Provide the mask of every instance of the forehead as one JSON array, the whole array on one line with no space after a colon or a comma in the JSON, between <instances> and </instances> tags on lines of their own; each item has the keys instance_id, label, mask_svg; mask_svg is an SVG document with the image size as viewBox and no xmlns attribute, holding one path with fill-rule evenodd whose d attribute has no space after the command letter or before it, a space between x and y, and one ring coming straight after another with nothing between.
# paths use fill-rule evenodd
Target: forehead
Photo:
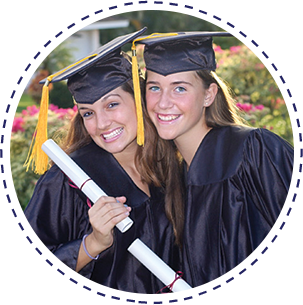
<instances>
[{"instance_id":1,"label":"forehead","mask_svg":"<svg viewBox=\"0 0 303 305\"><path fill-rule=\"evenodd\" d=\"M160 83L165 82L169 83L184 82L195 82L200 79L199 78L196 72L194 71L181 72L172 74L165 76L162 75L155 72L149 71L147 71L147 76L146 74L147 79L147 83L152 82L158 82Z\"/></svg>"},{"instance_id":2,"label":"forehead","mask_svg":"<svg viewBox=\"0 0 303 305\"><path fill-rule=\"evenodd\" d=\"M114 99L118 99L124 101L132 101L134 104L134 99L132 94L124 90L123 89L121 85L120 87L116 88L103 96L99 99L90 104L84 103L77 103L79 109L80 108L86 109L88 108L92 108L99 105L99 104L104 102L108 100L112 101Z\"/></svg>"}]
</instances>

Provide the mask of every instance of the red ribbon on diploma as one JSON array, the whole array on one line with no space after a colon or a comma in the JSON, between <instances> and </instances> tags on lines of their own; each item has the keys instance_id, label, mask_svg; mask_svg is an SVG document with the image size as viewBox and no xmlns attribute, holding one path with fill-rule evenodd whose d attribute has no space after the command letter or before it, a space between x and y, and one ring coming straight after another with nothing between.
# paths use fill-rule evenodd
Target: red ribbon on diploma
<instances>
[{"instance_id":1,"label":"red ribbon on diploma","mask_svg":"<svg viewBox=\"0 0 303 305\"><path fill-rule=\"evenodd\" d=\"M159 290L156 294L170 294L172 291L173 285L174 287L175 282L181 278L182 278L183 274L183 272L181 271L177 271L175 275L175 278L171 283L164 287ZM163 292L164 288L165 289L168 288L169 290L169 292Z\"/></svg>"}]
</instances>

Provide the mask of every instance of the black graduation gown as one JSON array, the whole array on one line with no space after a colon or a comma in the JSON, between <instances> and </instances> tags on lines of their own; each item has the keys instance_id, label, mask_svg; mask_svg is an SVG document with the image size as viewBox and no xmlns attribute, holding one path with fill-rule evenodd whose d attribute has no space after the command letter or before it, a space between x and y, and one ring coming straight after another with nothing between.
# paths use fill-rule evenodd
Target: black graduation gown
<instances>
[{"instance_id":1,"label":"black graduation gown","mask_svg":"<svg viewBox=\"0 0 303 305\"><path fill-rule=\"evenodd\" d=\"M187 199L185 211L185 218L183 262L184 279L194 287L204 284L224 274L236 266L248 256L261 242L269 232L276 220L286 199L292 175L293 157L293 148L284 140L268 130L243 127L224 127L213 129L205 136L198 149L187 173Z\"/></svg>"},{"instance_id":2,"label":"black graduation gown","mask_svg":"<svg viewBox=\"0 0 303 305\"><path fill-rule=\"evenodd\" d=\"M121 233L118 229L114 227L114 244L102 253L97 261L92 261L81 270L80 274L87 277L96 282L109 287L129 292L148 293L156 293L165 285L161 282L134 257L127 250L128 246L138 237L171 267L176 269L178 251L174 243L173 230L165 215L163 192L157 188L150 186L151 198L138 188L113 156L92 142L83 148L70 155L74 160L104 191L108 196L124 196L128 199L126 203L133 208L129 216L134 222L133 226L125 233ZM87 199L81 191L70 186L70 181L55 164L39 179L33 195L25 211L27 219L40 239L58 258L75 271L79 249L83 236L92 230L89 221Z\"/></svg>"}]
</instances>

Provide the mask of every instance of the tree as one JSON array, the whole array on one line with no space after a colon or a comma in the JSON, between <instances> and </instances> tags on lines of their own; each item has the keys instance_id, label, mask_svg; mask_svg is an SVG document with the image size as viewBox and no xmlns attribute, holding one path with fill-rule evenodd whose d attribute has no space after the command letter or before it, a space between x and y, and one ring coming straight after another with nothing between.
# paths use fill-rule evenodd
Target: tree
<instances>
[{"instance_id":1,"label":"tree","mask_svg":"<svg viewBox=\"0 0 303 305\"><path fill-rule=\"evenodd\" d=\"M126 34L132 31L136 31L146 26L148 29L146 33L149 34L156 32L164 32L205 31L224 31L223 29L211 23L192 16L180 13L165 11L149 10L151 11L138 11L126 13L117 16L121 18L130 20L130 27L126 28L100 31L100 40L102 44L118 36ZM225 49L242 43L234 37L226 38L221 38L214 38L214 42L219 45L224 49Z\"/></svg>"},{"instance_id":2,"label":"tree","mask_svg":"<svg viewBox=\"0 0 303 305\"><path fill-rule=\"evenodd\" d=\"M41 99L42 89L43 84L39 84L40 81L44 79L48 76L64 68L73 62L74 59L72 54L73 48L69 47L67 41L64 41L50 53L40 65L37 72L35 76L31 81L28 89L28 93L37 105L39 105ZM54 86L51 84L49 85L50 97L50 102L62 108L72 107L73 103L68 90L65 85L63 86Z\"/></svg>"},{"instance_id":3,"label":"tree","mask_svg":"<svg viewBox=\"0 0 303 305\"><path fill-rule=\"evenodd\" d=\"M73 62L74 60L72 53L75 49L70 47L67 40L63 42L54 49L45 59L41 64L38 69L41 70L45 70L49 72L51 74L56 72L64 68Z\"/></svg>"}]
</instances>

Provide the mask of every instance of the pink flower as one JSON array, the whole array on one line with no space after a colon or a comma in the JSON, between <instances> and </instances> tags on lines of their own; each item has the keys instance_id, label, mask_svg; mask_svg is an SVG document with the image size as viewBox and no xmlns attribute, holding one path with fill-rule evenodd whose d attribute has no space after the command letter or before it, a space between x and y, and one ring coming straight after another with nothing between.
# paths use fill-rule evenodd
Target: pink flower
<instances>
[{"instance_id":1,"label":"pink flower","mask_svg":"<svg viewBox=\"0 0 303 305\"><path fill-rule=\"evenodd\" d=\"M239 109L243 111L248 113L251 112L258 111L262 111L264 109L264 105L257 105L255 106L249 103L238 103L236 104Z\"/></svg>"},{"instance_id":2,"label":"pink flower","mask_svg":"<svg viewBox=\"0 0 303 305\"><path fill-rule=\"evenodd\" d=\"M27 109L27 114L30 114L28 115L33 116L39 112L39 107L38 109L36 105L31 105L33 106L29 106L25 109Z\"/></svg>"},{"instance_id":3,"label":"pink flower","mask_svg":"<svg viewBox=\"0 0 303 305\"><path fill-rule=\"evenodd\" d=\"M76 105L72 108L59 108L58 106L51 104L50 103L49 110L50 110L56 114L57 114L58 118L61 119L71 119L76 113L78 109Z\"/></svg>"},{"instance_id":4,"label":"pink flower","mask_svg":"<svg viewBox=\"0 0 303 305\"><path fill-rule=\"evenodd\" d=\"M232 46L231 48L230 46L230 51L233 53L237 53L241 50L241 46Z\"/></svg>"},{"instance_id":5,"label":"pink flower","mask_svg":"<svg viewBox=\"0 0 303 305\"><path fill-rule=\"evenodd\" d=\"M214 49L215 52L218 53L223 53L223 51L220 46L216 46Z\"/></svg>"},{"instance_id":6,"label":"pink flower","mask_svg":"<svg viewBox=\"0 0 303 305\"><path fill-rule=\"evenodd\" d=\"M54 112L55 112L60 108L56 105L52 104L49 105L49 110L53 111Z\"/></svg>"},{"instance_id":7,"label":"pink flower","mask_svg":"<svg viewBox=\"0 0 303 305\"><path fill-rule=\"evenodd\" d=\"M237 103L237 107L241 110L246 111L244 112L249 112L252 108L252 104L246 103L241 104L243 103Z\"/></svg>"},{"instance_id":8,"label":"pink flower","mask_svg":"<svg viewBox=\"0 0 303 305\"><path fill-rule=\"evenodd\" d=\"M257 70L261 70L264 69L265 65L264 67L264 64L260 63L258 63L255 65L255 69Z\"/></svg>"},{"instance_id":9,"label":"pink flower","mask_svg":"<svg viewBox=\"0 0 303 305\"><path fill-rule=\"evenodd\" d=\"M283 99L279 98L277 98L276 103L277 104L285 104L285 101Z\"/></svg>"},{"instance_id":10,"label":"pink flower","mask_svg":"<svg viewBox=\"0 0 303 305\"><path fill-rule=\"evenodd\" d=\"M264 109L264 105L256 105L255 108L256 110L260 110L260 111Z\"/></svg>"},{"instance_id":11,"label":"pink flower","mask_svg":"<svg viewBox=\"0 0 303 305\"><path fill-rule=\"evenodd\" d=\"M25 120L21 117L15 117L13 122L12 131L13 132L21 131L23 132L25 131L23 127L24 121Z\"/></svg>"},{"instance_id":12,"label":"pink flower","mask_svg":"<svg viewBox=\"0 0 303 305\"><path fill-rule=\"evenodd\" d=\"M275 99L277 100L272 99L271 102L272 106L276 109L279 109L281 105L285 104L285 101L283 99L279 98Z\"/></svg>"}]
</instances>

